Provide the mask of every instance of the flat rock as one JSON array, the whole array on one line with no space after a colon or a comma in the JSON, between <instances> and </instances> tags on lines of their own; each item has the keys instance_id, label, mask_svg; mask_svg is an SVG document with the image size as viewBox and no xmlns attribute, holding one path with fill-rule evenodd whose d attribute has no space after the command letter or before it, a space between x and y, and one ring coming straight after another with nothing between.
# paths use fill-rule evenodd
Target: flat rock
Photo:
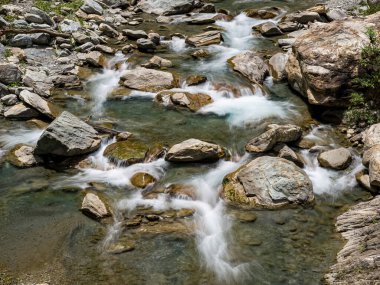
<instances>
[{"instance_id":1,"label":"flat rock","mask_svg":"<svg viewBox=\"0 0 380 285\"><path fill-rule=\"evenodd\" d=\"M275 209L293 205L311 205L314 201L314 197L312 183L305 172L293 163L282 158L264 156L255 159L249 163L241 167L236 171L226 176L223 181L223 189L221 195L224 200L228 203L239 207L252 209L257 208Z\"/></svg>"},{"instance_id":2,"label":"flat rock","mask_svg":"<svg viewBox=\"0 0 380 285\"><path fill-rule=\"evenodd\" d=\"M352 155L350 151L348 149L344 148L340 148L338 149L331 150L325 151L323 152L318 155L318 160L321 166L327 168L329 168L337 170L343 170L349 167L352 161Z\"/></svg>"},{"instance_id":3,"label":"flat rock","mask_svg":"<svg viewBox=\"0 0 380 285\"><path fill-rule=\"evenodd\" d=\"M189 110L194 112L209 104L213 102L212 98L208 94L196 93L168 91L163 91L156 95L156 101L166 106L172 106L185 108Z\"/></svg>"},{"instance_id":4,"label":"flat rock","mask_svg":"<svg viewBox=\"0 0 380 285\"><path fill-rule=\"evenodd\" d=\"M172 73L139 67L135 69L131 70L126 70L121 77L122 83L123 85L132 89L135 89L143 91L152 92L158 92L167 89L178 87L178 83L176 79Z\"/></svg>"},{"instance_id":5,"label":"flat rock","mask_svg":"<svg viewBox=\"0 0 380 285\"><path fill-rule=\"evenodd\" d=\"M28 119L35 118L39 116L39 112L34 109L29 107L22 103L19 103L11 107L4 112L4 116L5 118L16 119Z\"/></svg>"},{"instance_id":6,"label":"flat rock","mask_svg":"<svg viewBox=\"0 0 380 285\"><path fill-rule=\"evenodd\" d=\"M54 155L67 157L85 154L95 151L101 146L101 139L96 130L92 127L67 111L65 111L51 123L42 134L37 143L35 154L40 155Z\"/></svg>"},{"instance_id":7,"label":"flat rock","mask_svg":"<svg viewBox=\"0 0 380 285\"><path fill-rule=\"evenodd\" d=\"M216 161L225 156L225 152L221 146L196 139L190 139L175 145L171 147L165 157L165 160L172 162L207 162Z\"/></svg>"},{"instance_id":8,"label":"flat rock","mask_svg":"<svg viewBox=\"0 0 380 285\"><path fill-rule=\"evenodd\" d=\"M218 31L209 31L204 33L196 35L186 38L186 43L192 46L197 47L207 46L215 44L220 44L223 39L221 33Z\"/></svg>"},{"instance_id":9,"label":"flat rock","mask_svg":"<svg viewBox=\"0 0 380 285\"><path fill-rule=\"evenodd\" d=\"M229 60L232 65L234 71L238 72L248 79L253 83L262 84L265 78L269 74L269 70L267 65L262 58L258 56L255 52L250 51L246 51L234 57Z\"/></svg>"},{"instance_id":10,"label":"flat rock","mask_svg":"<svg viewBox=\"0 0 380 285\"><path fill-rule=\"evenodd\" d=\"M103 153L103 155L112 161L119 164L124 164L129 165L143 162L147 156L149 149L150 148L140 141L135 139L128 139L124 141L119 141L111 144L106 147Z\"/></svg>"},{"instance_id":11,"label":"flat rock","mask_svg":"<svg viewBox=\"0 0 380 285\"><path fill-rule=\"evenodd\" d=\"M25 90L24 90L20 93L19 97L25 104L35 109L44 115L51 119L55 119L60 113L60 110L56 106L42 98L38 95L29 91Z\"/></svg>"},{"instance_id":12,"label":"flat rock","mask_svg":"<svg viewBox=\"0 0 380 285\"><path fill-rule=\"evenodd\" d=\"M262 153L270 150L278 143L284 143L293 142L299 139L302 135L302 129L295 125L289 125L291 124L283 125L272 124L267 127L267 131L255 138L250 141L245 147L247 152Z\"/></svg>"}]
</instances>

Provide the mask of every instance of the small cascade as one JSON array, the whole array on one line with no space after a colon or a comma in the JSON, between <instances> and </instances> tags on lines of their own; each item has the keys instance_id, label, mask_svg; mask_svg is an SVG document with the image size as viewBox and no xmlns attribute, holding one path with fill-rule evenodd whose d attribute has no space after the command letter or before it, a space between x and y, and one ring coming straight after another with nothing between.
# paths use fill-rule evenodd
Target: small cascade
<instances>
[{"instance_id":1,"label":"small cascade","mask_svg":"<svg viewBox=\"0 0 380 285\"><path fill-rule=\"evenodd\" d=\"M94 76L89 79L90 89L90 93L93 99L93 107L92 112L94 116L101 116L103 111L103 105L106 100L108 95L117 87L118 87L120 78L125 70L128 68L127 59L121 52L118 52L108 63L107 67L101 73Z\"/></svg>"},{"instance_id":2,"label":"small cascade","mask_svg":"<svg viewBox=\"0 0 380 285\"><path fill-rule=\"evenodd\" d=\"M43 130L39 129L20 129L16 130L9 130L5 132L0 133L0 157L1 157L9 150L16 145L21 143L26 144L35 145L43 132Z\"/></svg>"}]
</instances>

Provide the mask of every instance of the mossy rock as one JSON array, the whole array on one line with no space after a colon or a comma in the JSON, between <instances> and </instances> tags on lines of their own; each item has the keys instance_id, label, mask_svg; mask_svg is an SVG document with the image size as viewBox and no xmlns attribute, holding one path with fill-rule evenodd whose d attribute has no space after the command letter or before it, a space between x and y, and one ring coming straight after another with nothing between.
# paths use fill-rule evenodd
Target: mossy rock
<instances>
[{"instance_id":1,"label":"mossy rock","mask_svg":"<svg viewBox=\"0 0 380 285\"><path fill-rule=\"evenodd\" d=\"M185 108L193 112L197 111L203 107L213 102L212 97L206 94L200 93L195 93L195 94L187 92L162 91L156 96L156 100L160 103L182 108Z\"/></svg>"},{"instance_id":2,"label":"mossy rock","mask_svg":"<svg viewBox=\"0 0 380 285\"><path fill-rule=\"evenodd\" d=\"M138 172L132 176L130 180L132 185L138 188L144 189L145 188L149 185L155 183L157 179L148 173L142 172Z\"/></svg>"},{"instance_id":3,"label":"mossy rock","mask_svg":"<svg viewBox=\"0 0 380 285\"><path fill-rule=\"evenodd\" d=\"M149 147L144 144L140 141L135 139L131 139L129 140L116 142L106 147L103 153L103 155L112 161L116 163L128 164L129 165L137 163L143 162L149 149Z\"/></svg>"}]
</instances>

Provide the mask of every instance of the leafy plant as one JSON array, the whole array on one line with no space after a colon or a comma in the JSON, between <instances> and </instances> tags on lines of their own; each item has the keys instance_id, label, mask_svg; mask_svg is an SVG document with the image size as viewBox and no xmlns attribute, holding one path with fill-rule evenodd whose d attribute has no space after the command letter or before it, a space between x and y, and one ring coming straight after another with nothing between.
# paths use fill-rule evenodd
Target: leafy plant
<instances>
[{"instance_id":1,"label":"leafy plant","mask_svg":"<svg viewBox=\"0 0 380 285\"><path fill-rule=\"evenodd\" d=\"M352 82L357 85L357 91L351 94L350 105L345 114L346 121L350 124L364 123L369 124L373 124L379 122L380 117L379 110L380 96L377 95L380 88L380 41L376 31L372 28L368 28L367 33L366 33L369 39L369 44L362 49L361 58L359 65L359 70L358 75Z\"/></svg>"},{"instance_id":2,"label":"leafy plant","mask_svg":"<svg viewBox=\"0 0 380 285\"><path fill-rule=\"evenodd\" d=\"M370 4L368 5L368 9L364 11L364 15L370 15L380 11L380 3L376 4Z\"/></svg>"},{"instance_id":3,"label":"leafy plant","mask_svg":"<svg viewBox=\"0 0 380 285\"><path fill-rule=\"evenodd\" d=\"M4 54L5 58L7 58L13 55L12 50L7 48L6 50L5 48Z\"/></svg>"}]
</instances>

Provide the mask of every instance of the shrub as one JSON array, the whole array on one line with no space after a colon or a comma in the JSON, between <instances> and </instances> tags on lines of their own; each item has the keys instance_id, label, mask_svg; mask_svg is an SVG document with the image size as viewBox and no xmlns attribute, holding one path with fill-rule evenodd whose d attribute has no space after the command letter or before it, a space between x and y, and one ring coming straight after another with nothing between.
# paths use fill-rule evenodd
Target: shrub
<instances>
[{"instance_id":1,"label":"shrub","mask_svg":"<svg viewBox=\"0 0 380 285\"><path fill-rule=\"evenodd\" d=\"M356 92L352 93L351 95L349 107L345 114L346 121L350 124L364 123L369 124L373 124L379 122L380 117L379 114L379 109L380 97L378 93L380 89L380 41L376 31L372 28L367 29L367 35L369 39L369 44L364 47L361 54L361 59L359 63L359 70L358 75L352 82L356 84L357 88Z\"/></svg>"}]
</instances>

